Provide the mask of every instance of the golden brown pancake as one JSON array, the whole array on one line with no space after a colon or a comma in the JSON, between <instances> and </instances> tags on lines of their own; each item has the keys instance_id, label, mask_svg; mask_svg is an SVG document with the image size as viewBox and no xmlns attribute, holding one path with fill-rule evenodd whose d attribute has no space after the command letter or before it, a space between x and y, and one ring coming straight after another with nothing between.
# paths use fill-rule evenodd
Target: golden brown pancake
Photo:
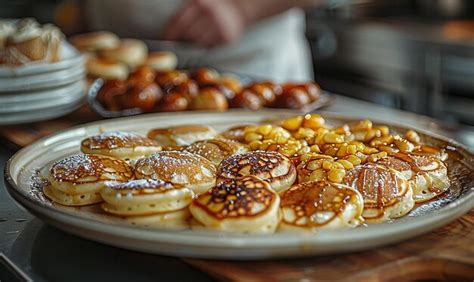
<instances>
[{"instance_id":1,"label":"golden brown pancake","mask_svg":"<svg viewBox=\"0 0 474 282\"><path fill-rule=\"evenodd\" d=\"M205 226L222 231L258 233L270 233L274 232L278 225L280 219L279 208L280 200L278 194L269 187L268 183L252 176L243 177L243 178L223 180L207 192L198 196L190 206L190 211L195 219Z\"/></svg>"},{"instance_id":2,"label":"golden brown pancake","mask_svg":"<svg viewBox=\"0 0 474 282\"><path fill-rule=\"evenodd\" d=\"M300 230L315 231L319 229L325 229L349 227L353 227L361 224L364 205L362 196L358 191L348 186L334 183L327 181L313 181L298 184L291 187L280 194L281 203L282 219L280 226L280 230L295 229Z\"/></svg>"},{"instance_id":3,"label":"golden brown pancake","mask_svg":"<svg viewBox=\"0 0 474 282\"><path fill-rule=\"evenodd\" d=\"M212 128L204 125L190 124L192 125L183 125L165 128L161 128L153 129L148 132L148 137L158 142L162 146L180 146L189 145L197 141L205 140L214 138L217 134Z\"/></svg>"},{"instance_id":4,"label":"golden brown pancake","mask_svg":"<svg viewBox=\"0 0 474 282\"><path fill-rule=\"evenodd\" d=\"M219 179L233 179L245 176L255 176L268 182L275 191L280 192L290 187L296 181L296 170L292 162L285 156L277 152L255 151L231 156L223 161L219 166L217 174Z\"/></svg>"},{"instance_id":5,"label":"golden brown pancake","mask_svg":"<svg viewBox=\"0 0 474 282\"><path fill-rule=\"evenodd\" d=\"M143 136L134 133L122 132L108 132L93 136L83 140L81 143L81 151L90 154L96 154L110 156L125 159L134 159L155 153L161 151L161 146L155 141Z\"/></svg>"},{"instance_id":6,"label":"golden brown pancake","mask_svg":"<svg viewBox=\"0 0 474 282\"><path fill-rule=\"evenodd\" d=\"M364 199L364 208L363 217L368 221L383 221L400 217L408 213L414 206L413 193L412 189L398 171L379 164L368 163L358 166L348 171L342 183L348 185L360 192Z\"/></svg>"},{"instance_id":7,"label":"golden brown pancake","mask_svg":"<svg viewBox=\"0 0 474 282\"><path fill-rule=\"evenodd\" d=\"M175 185L160 180L148 179L138 179L123 183L115 183L107 186L100 192L105 202L101 205L103 209L110 213L123 216L140 216L173 211L185 208L190 204L194 196L194 192L188 188L179 185Z\"/></svg>"},{"instance_id":8,"label":"golden brown pancake","mask_svg":"<svg viewBox=\"0 0 474 282\"><path fill-rule=\"evenodd\" d=\"M210 188L215 185L216 169L214 165L208 160L198 155L186 152L174 151L163 151L155 154L138 160L135 166L135 176L139 179L153 179L162 180L177 185L181 185L189 188L198 194L206 191Z\"/></svg>"},{"instance_id":9,"label":"golden brown pancake","mask_svg":"<svg viewBox=\"0 0 474 282\"><path fill-rule=\"evenodd\" d=\"M419 155L399 153L392 157L388 157L380 160L378 163L396 170L406 179L413 190L413 196L416 203L424 202L432 199L444 193L449 189L450 185L447 169L443 162L434 156L426 155Z\"/></svg>"},{"instance_id":10,"label":"golden brown pancake","mask_svg":"<svg viewBox=\"0 0 474 282\"><path fill-rule=\"evenodd\" d=\"M74 155L54 163L49 170L48 179L52 186L47 186L44 191L47 196L54 201L64 205L78 206L91 204L101 202L102 199L99 194L108 182L123 182L127 181L133 177L133 168L128 165L125 161L106 156L81 154Z\"/></svg>"},{"instance_id":11,"label":"golden brown pancake","mask_svg":"<svg viewBox=\"0 0 474 282\"><path fill-rule=\"evenodd\" d=\"M192 144L183 148L182 150L192 153L197 154L209 160L217 167L225 158L235 154L240 154L248 152L248 146L242 144L235 141L223 139L211 139L209 140L199 141Z\"/></svg>"},{"instance_id":12,"label":"golden brown pancake","mask_svg":"<svg viewBox=\"0 0 474 282\"><path fill-rule=\"evenodd\" d=\"M249 125L238 125L240 126L236 126L232 127L225 131L221 133L220 134L223 138L240 142L242 142L242 144L245 140L245 128Z\"/></svg>"}]
</instances>

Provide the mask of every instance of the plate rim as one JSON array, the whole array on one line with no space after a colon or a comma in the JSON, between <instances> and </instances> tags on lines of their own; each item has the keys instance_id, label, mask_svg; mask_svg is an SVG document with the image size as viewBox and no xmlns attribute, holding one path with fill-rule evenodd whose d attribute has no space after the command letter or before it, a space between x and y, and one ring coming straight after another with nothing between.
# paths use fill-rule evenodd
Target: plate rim
<instances>
[{"instance_id":1,"label":"plate rim","mask_svg":"<svg viewBox=\"0 0 474 282\"><path fill-rule=\"evenodd\" d=\"M425 225L427 221L433 223L418 234L424 233L446 224L452 220L450 214L465 213L474 207L474 186L469 190L465 196L456 199L435 211L420 215L412 219L409 225L405 222L411 218L404 218L388 223L380 223L357 229L341 230L323 230L318 232L318 236L307 237L303 235L289 236L286 232L271 234L233 234L225 233L225 237L233 237L226 240L215 240L221 233L214 231L198 231L194 230L178 231L180 239L172 240L177 231L161 229L149 229L115 223L105 223L100 220L85 217L71 213L58 210L53 207L37 201L27 195L27 192L19 188L11 173L12 163L29 149L49 139L53 140L59 135L80 130L89 127L98 126L109 123L114 123L122 119L158 119L164 113L154 113L138 116L96 121L72 127L42 138L19 150L7 161L4 174L8 193L18 202L22 205L31 205L28 209L34 210L34 214L40 218L51 217L44 214L38 216L37 209L45 209L57 216L64 216L72 220L82 222L81 229L88 225L87 231L111 233L101 230L100 225L110 228L128 238L133 234L132 239L148 240L159 239L160 243L170 243L182 245L184 243L176 241L190 240L187 246L198 246L202 239L210 234L214 234L212 241L216 247L225 248L237 248L243 245L248 248L254 247L265 248L280 247L280 248L301 246L301 244L321 244L333 234L338 233L339 240L356 235L360 233L368 235L373 229L377 229L378 233L392 234L393 230L398 230L397 234L404 230L414 230L413 224L418 228ZM415 129L422 133L431 136L461 148L470 155L474 155L471 149L453 139L422 129ZM321 111L317 113L327 118L355 119L359 117L341 114ZM210 112L193 112L188 115L201 115L206 116ZM392 126L408 127L396 123L388 123ZM299 114L289 110L288 115L297 115ZM436 225L440 218L446 220ZM161 241L168 236L170 241ZM274 112L269 109L263 112ZM174 113L174 115L182 115L182 113ZM414 236L407 235L404 239ZM90 227L92 222L95 228ZM374 122L387 123L373 120ZM213 113L218 115L223 113ZM267 115L262 113L262 117ZM361 238L371 238L365 236ZM192 242L193 237L196 242ZM285 242L280 242L283 238ZM293 255L283 255L288 257Z\"/></svg>"}]
</instances>

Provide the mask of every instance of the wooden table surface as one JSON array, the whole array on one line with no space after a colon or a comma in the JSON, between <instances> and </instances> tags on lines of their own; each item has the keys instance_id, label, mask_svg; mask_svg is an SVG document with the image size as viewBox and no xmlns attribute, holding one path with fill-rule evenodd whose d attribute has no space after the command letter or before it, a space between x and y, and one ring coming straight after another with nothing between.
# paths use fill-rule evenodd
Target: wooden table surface
<instances>
[{"instance_id":1,"label":"wooden table surface","mask_svg":"<svg viewBox=\"0 0 474 282\"><path fill-rule=\"evenodd\" d=\"M474 208L469 213L455 221L430 233L396 244L367 251L345 254L292 259L239 262L235 261L224 261L193 259L183 259L186 263L218 279L244 281L306 281L329 280L372 281L430 280L474 281ZM453 130L449 131L439 127L439 124L428 118L397 110L390 109L348 98L338 96L334 104L324 110L328 111L342 113L363 117L370 113L370 119L400 123L408 123L413 126L428 129L442 134L456 136L457 131ZM41 137L62 129L82 123L99 119L97 115L85 107L65 117L45 122L23 125L0 127L0 135L16 147L22 147Z\"/></svg>"}]
</instances>

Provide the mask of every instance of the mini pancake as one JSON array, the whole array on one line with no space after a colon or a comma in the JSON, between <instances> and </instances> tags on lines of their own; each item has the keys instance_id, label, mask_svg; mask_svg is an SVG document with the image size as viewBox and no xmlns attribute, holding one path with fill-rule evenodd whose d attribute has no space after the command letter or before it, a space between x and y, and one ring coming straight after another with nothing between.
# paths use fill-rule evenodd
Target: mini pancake
<instances>
[{"instance_id":1,"label":"mini pancake","mask_svg":"<svg viewBox=\"0 0 474 282\"><path fill-rule=\"evenodd\" d=\"M163 151L153 155L139 159L135 166L135 176L139 179L153 179L162 180L177 185L181 185L189 188L198 194L206 191L215 185L216 169L214 165L208 160L198 155L186 152L174 151Z\"/></svg>"},{"instance_id":2,"label":"mini pancake","mask_svg":"<svg viewBox=\"0 0 474 282\"><path fill-rule=\"evenodd\" d=\"M245 140L245 128L249 125L238 125L240 126L236 126L232 127L225 131L220 133L220 134L223 138L240 142L244 142Z\"/></svg>"},{"instance_id":3,"label":"mini pancake","mask_svg":"<svg viewBox=\"0 0 474 282\"><path fill-rule=\"evenodd\" d=\"M199 141L192 144L183 148L182 150L192 153L197 154L211 161L214 165L218 166L224 159L232 155L245 153L249 151L248 146L242 144L235 141L223 139L211 139L209 140Z\"/></svg>"},{"instance_id":4,"label":"mini pancake","mask_svg":"<svg viewBox=\"0 0 474 282\"><path fill-rule=\"evenodd\" d=\"M398 171L378 164L366 163L366 164L357 166L346 173L343 183L352 187L357 190L362 194L364 201L364 208L363 217L368 221L384 221L400 217L408 213L414 206L413 193L412 189Z\"/></svg>"},{"instance_id":5,"label":"mini pancake","mask_svg":"<svg viewBox=\"0 0 474 282\"><path fill-rule=\"evenodd\" d=\"M327 181L312 181L295 185L280 194L281 203L282 219L280 226L280 230L300 230L315 231L321 229L328 229L348 227L355 227L361 223L364 204L362 196L358 191L346 185L337 184Z\"/></svg>"},{"instance_id":6,"label":"mini pancake","mask_svg":"<svg viewBox=\"0 0 474 282\"><path fill-rule=\"evenodd\" d=\"M398 171L406 179L413 190L413 197L416 203L421 203L432 199L444 193L449 189L450 185L447 168L443 162L434 156L398 153L393 157L384 158L378 161L378 163Z\"/></svg>"},{"instance_id":7,"label":"mini pancake","mask_svg":"<svg viewBox=\"0 0 474 282\"><path fill-rule=\"evenodd\" d=\"M101 205L105 211L116 215L125 216L142 216L179 210L188 206L194 197L194 192L188 188L178 185L174 185L161 180L145 179L138 179L123 183L115 183L107 186L101 191L101 195L105 202Z\"/></svg>"},{"instance_id":8,"label":"mini pancake","mask_svg":"<svg viewBox=\"0 0 474 282\"><path fill-rule=\"evenodd\" d=\"M189 145L197 141L205 140L214 138L217 134L212 128L204 125L182 125L173 127L153 129L148 132L148 137L158 142L162 146L182 146Z\"/></svg>"},{"instance_id":9,"label":"mini pancake","mask_svg":"<svg viewBox=\"0 0 474 282\"><path fill-rule=\"evenodd\" d=\"M207 192L198 196L191 204L189 208L191 213L195 219L205 226L214 229L227 232L268 233L273 233L279 224L280 218L279 207L280 199L277 193L270 188L267 182L251 176L235 179L227 179L219 183Z\"/></svg>"},{"instance_id":10,"label":"mini pancake","mask_svg":"<svg viewBox=\"0 0 474 282\"><path fill-rule=\"evenodd\" d=\"M191 218L191 214L188 208L183 209L165 213L161 213L145 216L134 216L126 217L124 220L130 224L140 226L154 228L179 229L184 229L189 228L189 224L188 220Z\"/></svg>"},{"instance_id":11,"label":"mini pancake","mask_svg":"<svg viewBox=\"0 0 474 282\"><path fill-rule=\"evenodd\" d=\"M255 176L268 182L275 191L280 192L290 187L296 181L296 169L290 160L285 156L277 152L255 151L231 156L220 163L218 170L218 180L223 179L232 179L247 176Z\"/></svg>"},{"instance_id":12,"label":"mini pancake","mask_svg":"<svg viewBox=\"0 0 474 282\"><path fill-rule=\"evenodd\" d=\"M80 154L74 155L54 163L50 169L47 178L51 185L45 187L44 191L47 196L54 201L64 205L75 206L87 205L103 201L99 193L105 186L107 182L123 182L127 181L133 177L133 169L125 161L105 156Z\"/></svg>"},{"instance_id":13,"label":"mini pancake","mask_svg":"<svg viewBox=\"0 0 474 282\"><path fill-rule=\"evenodd\" d=\"M89 137L81 142L81 151L90 154L96 154L110 156L125 159L134 159L155 153L161 151L161 146L159 146L157 142L148 138L134 133L122 132L107 132L101 134Z\"/></svg>"}]
</instances>

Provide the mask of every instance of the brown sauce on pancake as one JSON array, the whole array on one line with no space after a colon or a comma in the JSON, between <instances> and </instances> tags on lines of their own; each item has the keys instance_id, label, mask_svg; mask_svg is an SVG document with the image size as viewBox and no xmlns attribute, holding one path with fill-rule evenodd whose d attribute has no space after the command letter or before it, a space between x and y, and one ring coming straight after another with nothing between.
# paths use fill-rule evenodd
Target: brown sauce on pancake
<instances>
[{"instance_id":1,"label":"brown sauce on pancake","mask_svg":"<svg viewBox=\"0 0 474 282\"><path fill-rule=\"evenodd\" d=\"M216 218L221 219L232 217L241 217L239 216L252 217L257 216L267 211L277 197L276 193L271 190L266 182L252 176L249 176L237 179L227 179L220 182L206 193L201 195L195 200L194 204L200 207L210 215ZM257 204L263 205L263 208L255 212L253 207Z\"/></svg>"}]
</instances>

